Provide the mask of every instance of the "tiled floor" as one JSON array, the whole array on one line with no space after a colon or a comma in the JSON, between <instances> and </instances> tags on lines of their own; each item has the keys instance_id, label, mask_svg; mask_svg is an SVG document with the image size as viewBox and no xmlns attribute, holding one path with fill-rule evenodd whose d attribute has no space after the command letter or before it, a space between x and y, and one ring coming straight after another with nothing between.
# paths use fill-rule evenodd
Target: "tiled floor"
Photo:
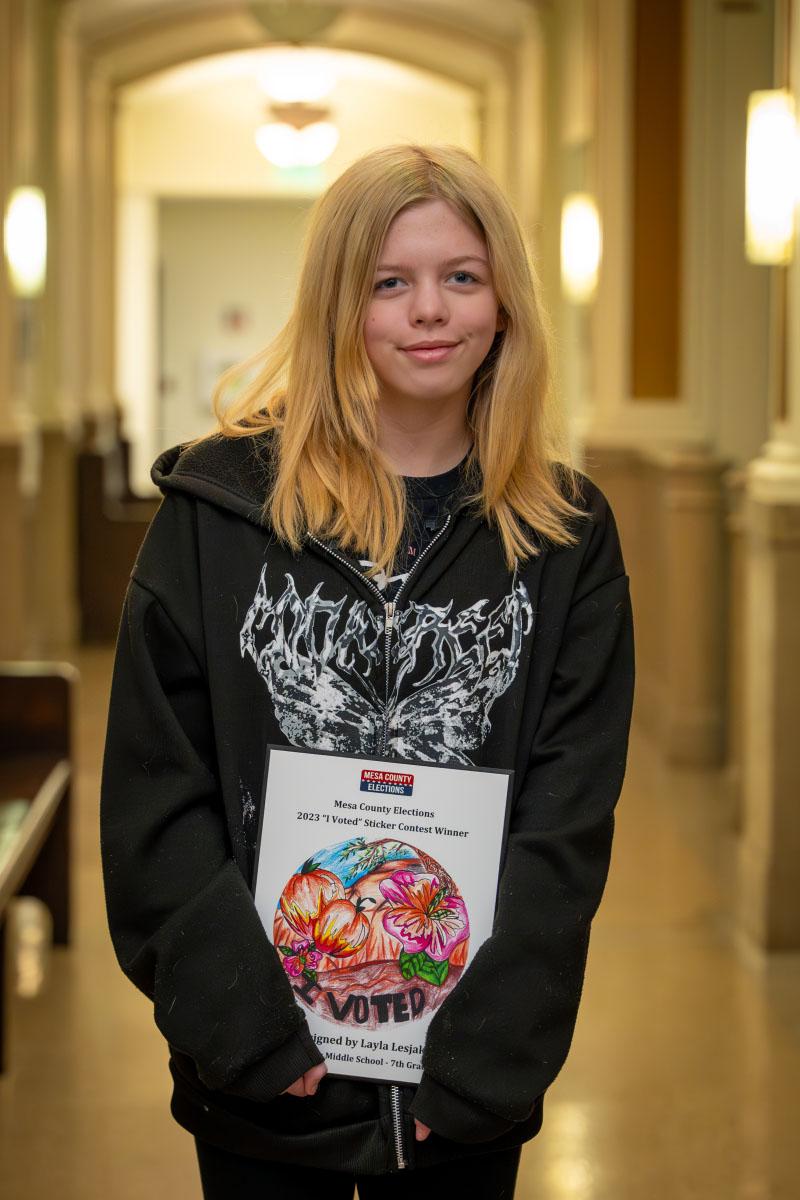
<instances>
[{"instance_id":1,"label":"tiled floor","mask_svg":"<svg viewBox=\"0 0 800 1200\"><path fill-rule=\"evenodd\" d=\"M666 770L635 730L619 820L611 879L595 927L582 1010L570 1059L546 1100L544 1131L525 1150L516 1200L796 1200L800 1189L800 956L785 954L762 964L737 952L729 916L735 884L735 842L720 780L715 774ZM97 793L110 657L105 651L81 654L78 799L75 838L76 930L72 949L54 953L44 994L13 1003L9 1071L0 1081L0 1195L6 1200L138 1200L142 1197L199 1200L191 1140L170 1120L164 1050L145 1001L120 974L107 941L97 850Z\"/></svg>"}]
</instances>

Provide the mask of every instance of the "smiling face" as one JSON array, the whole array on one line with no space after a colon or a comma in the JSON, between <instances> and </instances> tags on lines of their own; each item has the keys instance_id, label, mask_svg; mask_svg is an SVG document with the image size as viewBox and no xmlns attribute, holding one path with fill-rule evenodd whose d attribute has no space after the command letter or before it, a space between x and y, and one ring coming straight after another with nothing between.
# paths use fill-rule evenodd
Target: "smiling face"
<instances>
[{"instance_id":1,"label":"smiling face","mask_svg":"<svg viewBox=\"0 0 800 1200\"><path fill-rule=\"evenodd\" d=\"M379 258L364 326L365 350L379 381L381 406L402 408L422 402L465 412L475 372L484 360L502 324L484 237L443 200L431 199L413 204L399 213L389 227Z\"/></svg>"}]
</instances>

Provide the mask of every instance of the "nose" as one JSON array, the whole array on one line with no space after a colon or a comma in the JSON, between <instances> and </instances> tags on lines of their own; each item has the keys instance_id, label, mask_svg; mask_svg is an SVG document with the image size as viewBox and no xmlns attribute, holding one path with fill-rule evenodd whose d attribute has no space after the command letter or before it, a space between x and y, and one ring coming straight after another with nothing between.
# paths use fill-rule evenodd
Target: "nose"
<instances>
[{"instance_id":1,"label":"nose","mask_svg":"<svg viewBox=\"0 0 800 1200\"><path fill-rule=\"evenodd\" d=\"M421 280L414 289L410 314L411 322L417 326L422 325L442 324L447 321L449 314L449 309L445 292L434 280Z\"/></svg>"}]
</instances>

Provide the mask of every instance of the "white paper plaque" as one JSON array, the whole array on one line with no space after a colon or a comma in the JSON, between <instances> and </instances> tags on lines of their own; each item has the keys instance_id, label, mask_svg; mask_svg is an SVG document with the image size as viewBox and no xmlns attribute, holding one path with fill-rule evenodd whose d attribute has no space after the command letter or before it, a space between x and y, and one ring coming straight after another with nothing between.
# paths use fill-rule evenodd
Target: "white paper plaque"
<instances>
[{"instance_id":1,"label":"white paper plaque","mask_svg":"<svg viewBox=\"0 0 800 1200\"><path fill-rule=\"evenodd\" d=\"M430 1021L492 929L513 771L446 766L269 746L253 891L257 910L308 1019L310 1030L332 1074L396 1083L420 1081L422 1048Z\"/></svg>"}]
</instances>

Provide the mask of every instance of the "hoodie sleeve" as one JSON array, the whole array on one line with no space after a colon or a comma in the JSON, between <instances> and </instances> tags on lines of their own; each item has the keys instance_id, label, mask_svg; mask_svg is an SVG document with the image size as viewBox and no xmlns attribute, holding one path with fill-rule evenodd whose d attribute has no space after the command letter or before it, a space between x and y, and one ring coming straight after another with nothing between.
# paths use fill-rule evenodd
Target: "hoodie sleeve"
<instances>
[{"instance_id":1,"label":"hoodie sleeve","mask_svg":"<svg viewBox=\"0 0 800 1200\"><path fill-rule=\"evenodd\" d=\"M429 1026L423 1061L424 1074L410 1110L440 1135L459 1141L487 1141L530 1117L535 1103L557 1076L569 1050L581 995L591 924L604 888L609 866L615 807L624 777L634 684L633 626L629 590L613 516L601 496L596 520L588 536L550 678L527 769L512 815L493 931Z\"/></svg>"},{"instance_id":2,"label":"hoodie sleeve","mask_svg":"<svg viewBox=\"0 0 800 1200\"><path fill-rule=\"evenodd\" d=\"M189 515L190 500L172 498L163 504L149 532L126 597L114 666L101 791L101 842L109 928L122 971L154 1002L155 1022L170 1044L194 1061L200 1079L210 1088L227 1088L254 1099L269 1101L321 1058L262 925L242 873L232 856L216 772L212 723L196 614L199 609ZM174 596L187 630L151 588L157 586Z\"/></svg>"}]
</instances>

